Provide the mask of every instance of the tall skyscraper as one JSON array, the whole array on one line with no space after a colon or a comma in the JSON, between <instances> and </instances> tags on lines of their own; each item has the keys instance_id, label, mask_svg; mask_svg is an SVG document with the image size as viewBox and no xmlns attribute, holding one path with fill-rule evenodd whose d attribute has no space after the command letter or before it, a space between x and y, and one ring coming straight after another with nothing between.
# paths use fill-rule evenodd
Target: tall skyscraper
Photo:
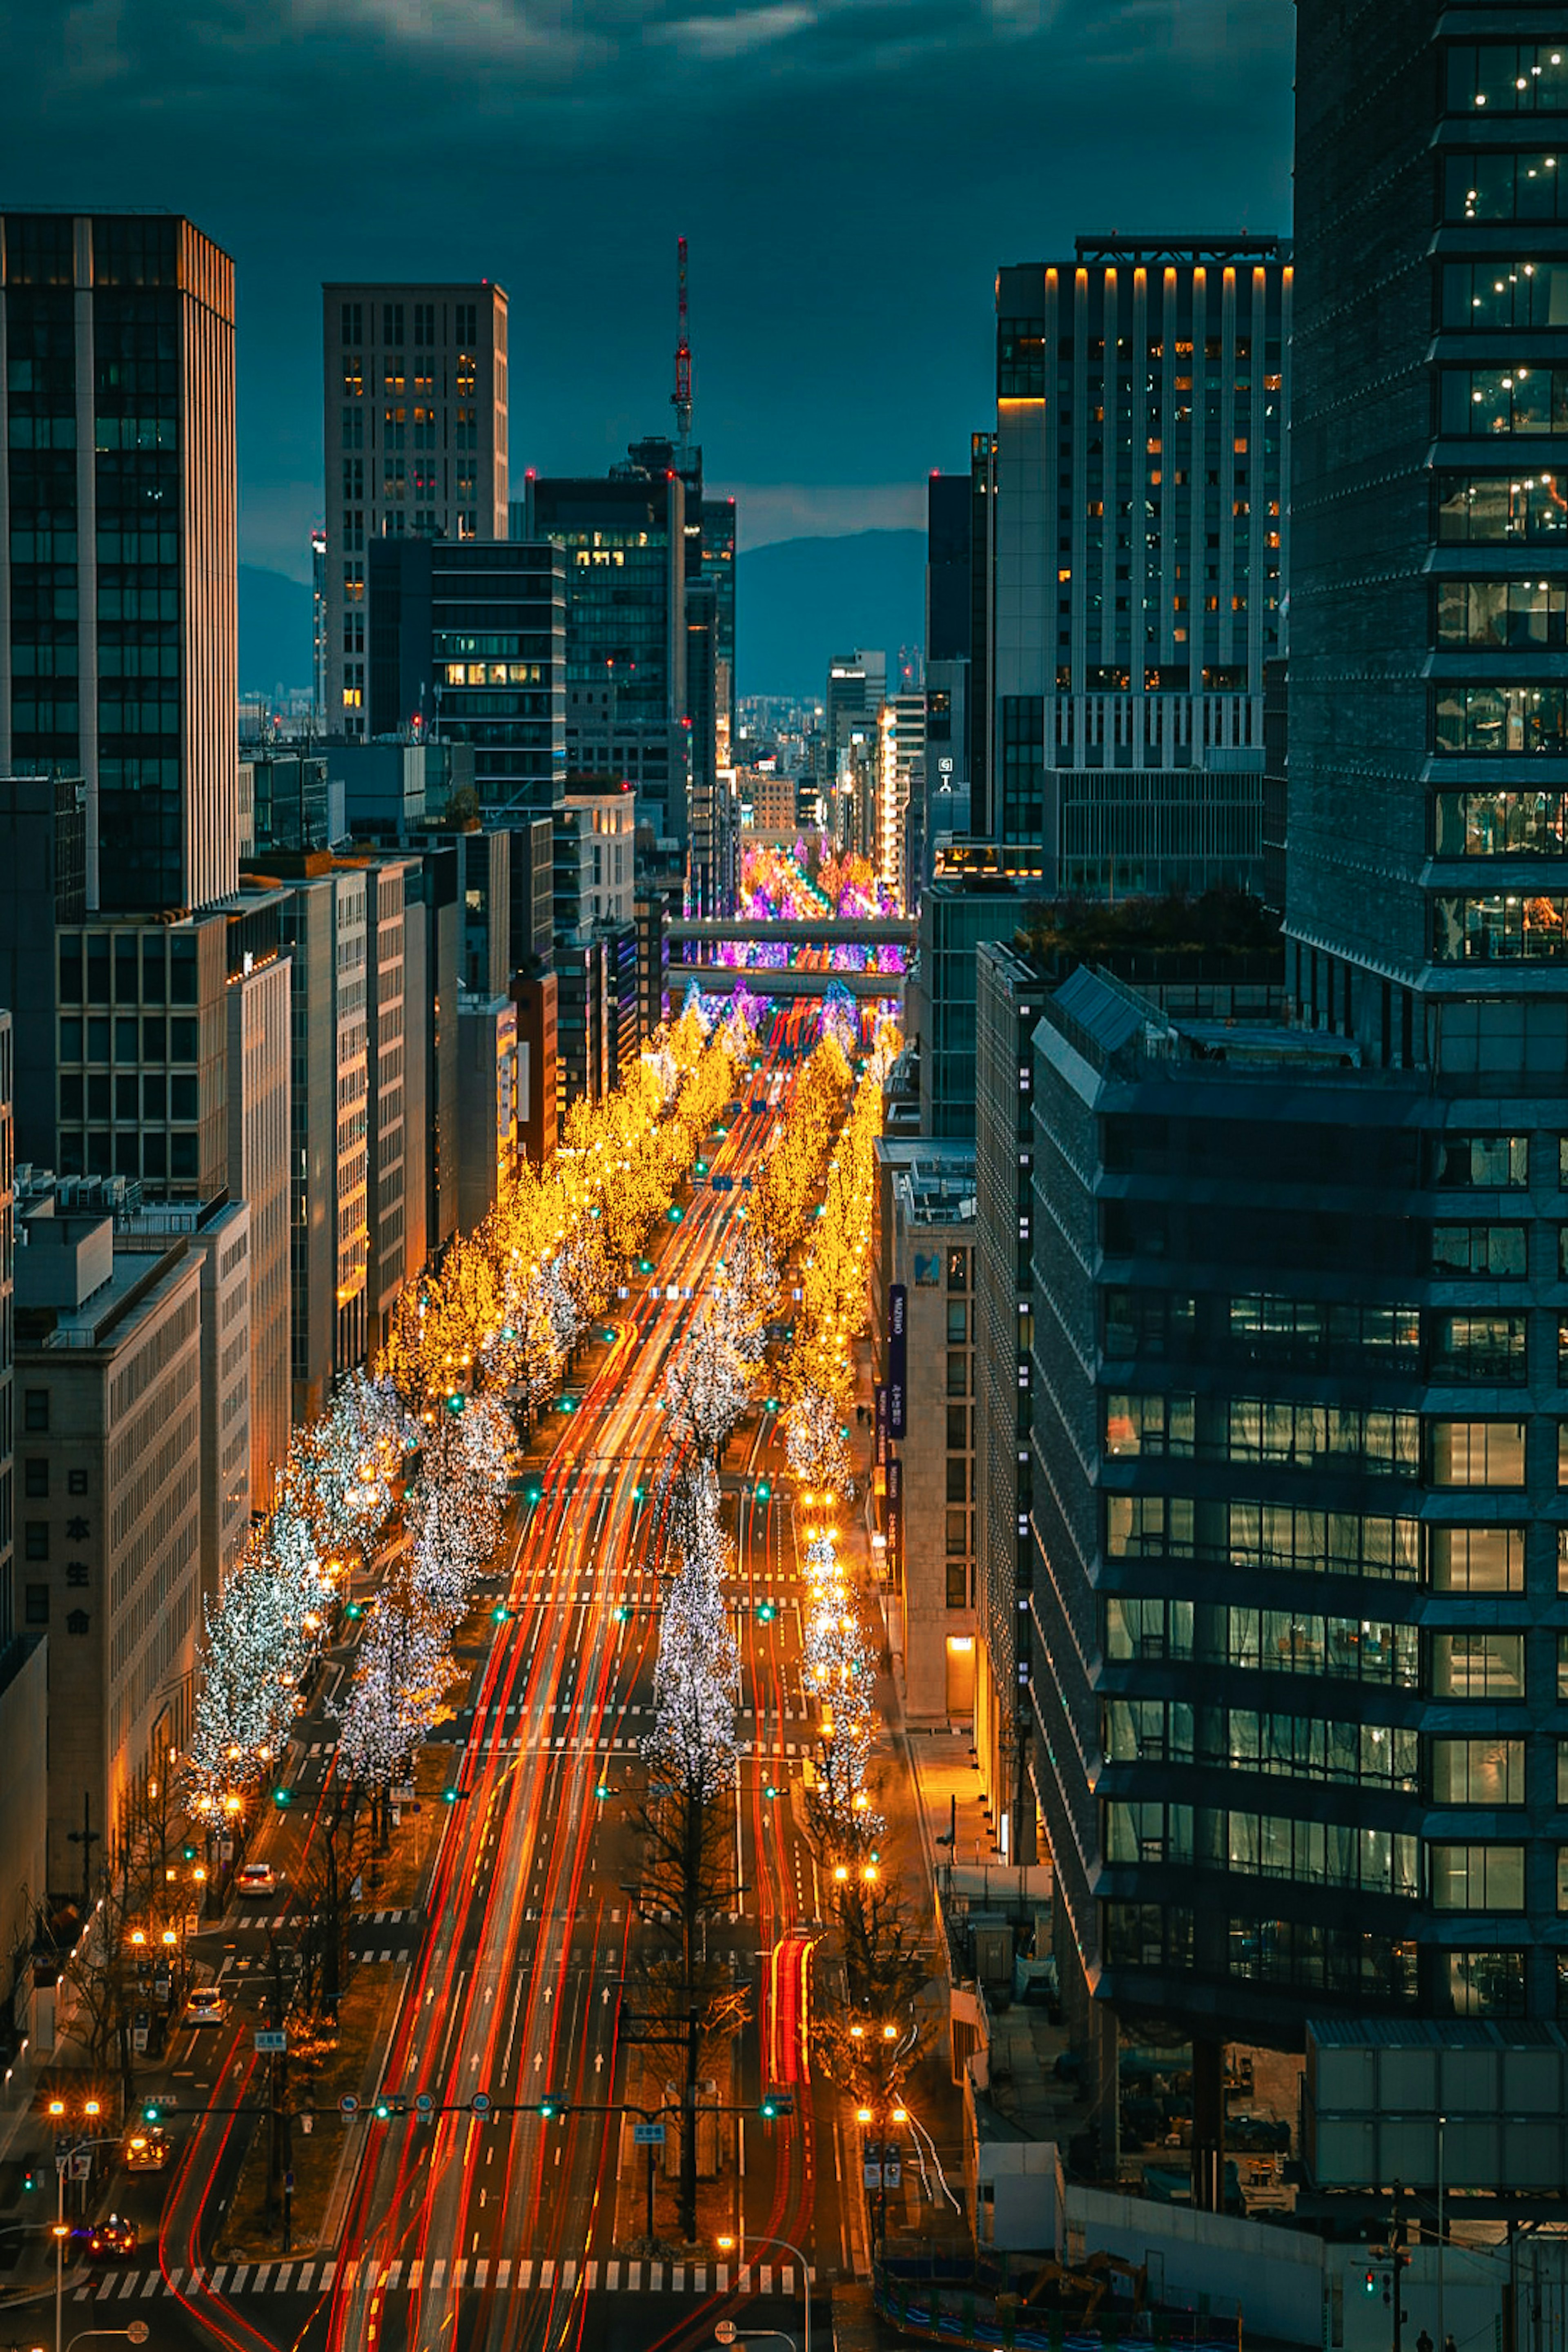
<instances>
[{"instance_id":1,"label":"tall skyscraper","mask_svg":"<svg viewBox=\"0 0 1568 2352\"><path fill-rule=\"evenodd\" d=\"M632 461L607 478L527 478L521 512L514 516L514 534L529 541L552 540L563 551L566 574L566 747L570 772L633 783L639 811L661 838L687 845L691 760L688 726L686 588L688 577L685 485L671 466L652 472Z\"/></svg>"},{"instance_id":2,"label":"tall skyscraper","mask_svg":"<svg viewBox=\"0 0 1568 2352\"><path fill-rule=\"evenodd\" d=\"M108 912L204 908L235 888L237 858L237 591L233 267L227 256L176 215L84 215L15 212L0 216L0 520L9 556L0 566L0 775L47 763L86 784L87 906Z\"/></svg>"},{"instance_id":3,"label":"tall skyscraper","mask_svg":"<svg viewBox=\"0 0 1568 2352\"><path fill-rule=\"evenodd\" d=\"M367 735L368 544L375 540L411 537L494 540L506 537L508 445L508 302L502 289L486 281L458 285L328 285L323 288L325 509L325 687L328 730L357 739Z\"/></svg>"},{"instance_id":4,"label":"tall skyscraper","mask_svg":"<svg viewBox=\"0 0 1568 2352\"><path fill-rule=\"evenodd\" d=\"M562 799L567 763L565 690L566 584L562 552L551 542L387 541L372 549L368 566L373 611L369 676L370 731L381 737L417 724L430 739L472 747L474 782L482 814L492 822L519 822L552 810Z\"/></svg>"},{"instance_id":5,"label":"tall skyscraper","mask_svg":"<svg viewBox=\"0 0 1568 2352\"><path fill-rule=\"evenodd\" d=\"M1284 973L1292 1020L1269 1026L1187 972L1184 1005L1152 988L1170 961L1152 939L1134 988L1082 967L1052 992L1034 1032L1027 1694L1034 1776L1057 1877L1056 1942L1066 2009L1092 2051L1101 2138L1115 2153L1117 2021L1155 2014L1193 2035L1195 2202L1217 2200L1223 2153L1220 2043L1239 2035L1290 2049L1324 2015L1543 2021L1568 2014L1562 1811L1568 1571L1568 1323L1562 1302L1568 969L1559 772L1568 750L1568 549L1553 453L1568 379L1568 235L1553 190L1568 97L1568 47L1527 6L1447 17L1434 0L1300 0L1298 26L1291 593Z\"/></svg>"},{"instance_id":6,"label":"tall skyscraper","mask_svg":"<svg viewBox=\"0 0 1568 2352\"><path fill-rule=\"evenodd\" d=\"M1091 895L1256 883L1260 870L1263 662L1277 650L1284 580L1284 438L1290 326L1290 263L1276 237L1179 240L1115 236L1079 238L1073 261L1005 268L998 273L992 757L986 803L988 833L1002 843L1044 843L1050 886Z\"/></svg>"}]
</instances>

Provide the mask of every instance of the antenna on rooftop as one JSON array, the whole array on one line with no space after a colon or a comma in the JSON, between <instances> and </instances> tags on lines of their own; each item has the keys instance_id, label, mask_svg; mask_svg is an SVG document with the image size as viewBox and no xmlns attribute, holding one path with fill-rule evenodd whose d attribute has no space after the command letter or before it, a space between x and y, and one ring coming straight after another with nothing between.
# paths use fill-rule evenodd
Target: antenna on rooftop
<instances>
[{"instance_id":1,"label":"antenna on rooftop","mask_svg":"<svg viewBox=\"0 0 1568 2352\"><path fill-rule=\"evenodd\" d=\"M675 389L671 396L676 414L680 457L689 455L693 415L692 370L688 316L688 241L683 235L678 239L678 341L675 357Z\"/></svg>"}]
</instances>

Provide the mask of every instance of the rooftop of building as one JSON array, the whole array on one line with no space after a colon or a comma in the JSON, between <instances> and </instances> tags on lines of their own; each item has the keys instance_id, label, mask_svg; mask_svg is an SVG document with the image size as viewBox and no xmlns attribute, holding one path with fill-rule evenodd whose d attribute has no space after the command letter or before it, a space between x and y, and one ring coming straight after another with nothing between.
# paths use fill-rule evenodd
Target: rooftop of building
<instances>
[{"instance_id":1,"label":"rooftop of building","mask_svg":"<svg viewBox=\"0 0 1568 2352\"><path fill-rule=\"evenodd\" d=\"M972 1139L881 1138L877 1146L879 1160L889 1170L905 1225L953 1226L973 1222L976 1213L975 1181L975 1147Z\"/></svg>"}]
</instances>

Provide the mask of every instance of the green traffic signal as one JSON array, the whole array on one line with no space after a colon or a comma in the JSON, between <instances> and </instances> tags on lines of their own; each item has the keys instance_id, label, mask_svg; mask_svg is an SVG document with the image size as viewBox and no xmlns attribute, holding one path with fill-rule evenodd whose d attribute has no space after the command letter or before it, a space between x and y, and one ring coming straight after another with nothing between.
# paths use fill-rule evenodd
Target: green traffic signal
<instances>
[{"instance_id":1,"label":"green traffic signal","mask_svg":"<svg viewBox=\"0 0 1568 2352\"><path fill-rule=\"evenodd\" d=\"M765 1479L759 1482L755 1491L758 1500L765 1502L771 1499L772 1492L771 1483Z\"/></svg>"},{"instance_id":2,"label":"green traffic signal","mask_svg":"<svg viewBox=\"0 0 1568 2352\"><path fill-rule=\"evenodd\" d=\"M280 1786L274 1789L272 1793L274 1805L280 1809L289 1807L293 1802L293 1792L288 1789Z\"/></svg>"},{"instance_id":3,"label":"green traffic signal","mask_svg":"<svg viewBox=\"0 0 1568 2352\"><path fill-rule=\"evenodd\" d=\"M196 1849L194 1845L186 1843L183 1848L183 1858L188 1863L194 1862L196 1858Z\"/></svg>"},{"instance_id":4,"label":"green traffic signal","mask_svg":"<svg viewBox=\"0 0 1568 2352\"><path fill-rule=\"evenodd\" d=\"M357 1601L351 1601L346 1604L344 1614L350 1621L356 1621L362 1617L363 1613L363 1604Z\"/></svg>"},{"instance_id":5,"label":"green traffic signal","mask_svg":"<svg viewBox=\"0 0 1568 2352\"><path fill-rule=\"evenodd\" d=\"M765 1801L776 1801L781 1793L780 1790L773 1784L768 1784L763 1787L763 1794Z\"/></svg>"},{"instance_id":6,"label":"green traffic signal","mask_svg":"<svg viewBox=\"0 0 1568 2352\"><path fill-rule=\"evenodd\" d=\"M763 1623L772 1623L777 1616L777 1606L772 1599L761 1601L757 1605L755 1613L759 1622Z\"/></svg>"},{"instance_id":7,"label":"green traffic signal","mask_svg":"<svg viewBox=\"0 0 1568 2352\"><path fill-rule=\"evenodd\" d=\"M646 1257L642 1257L637 1260L637 1269L640 1275L651 1275L654 1270L653 1262Z\"/></svg>"},{"instance_id":8,"label":"green traffic signal","mask_svg":"<svg viewBox=\"0 0 1568 2352\"><path fill-rule=\"evenodd\" d=\"M616 1605L611 1612L613 1622L619 1623L625 1623L628 1620L629 1611L624 1603Z\"/></svg>"},{"instance_id":9,"label":"green traffic signal","mask_svg":"<svg viewBox=\"0 0 1568 2352\"><path fill-rule=\"evenodd\" d=\"M531 1506L536 1505L542 1499L542 1489L539 1482L530 1482L525 1488L525 1499Z\"/></svg>"},{"instance_id":10,"label":"green traffic signal","mask_svg":"<svg viewBox=\"0 0 1568 2352\"><path fill-rule=\"evenodd\" d=\"M776 1414L780 1409L780 1401L775 1397L768 1397L763 1402L763 1409L766 1413Z\"/></svg>"},{"instance_id":11,"label":"green traffic signal","mask_svg":"<svg viewBox=\"0 0 1568 2352\"><path fill-rule=\"evenodd\" d=\"M563 2112L560 2103L552 2097L547 2096L540 2102L539 2113L542 2118L548 2121Z\"/></svg>"},{"instance_id":12,"label":"green traffic signal","mask_svg":"<svg viewBox=\"0 0 1568 2352\"><path fill-rule=\"evenodd\" d=\"M635 1503L640 1504L645 1498L645 1490L642 1485L638 1484L633 1487L633 1498Z\"/></svg>"},{"instance_id":13,"label":"green traffic signal","mask_svg":"<svg viewBox=\"0 0 1568 2352\"><path fill-rule=\"evenodd\" d=\"M35 2168L29 2167L25 2172L22 2184L25 2193L36 2190L39 2185L39 2175Z\"/></svg>"},{"instance_id":14,"label":"green traffic signal","mask_svg":"<svg viewBox=\"0 0 1568 2352\"><path fill-rule=\"evenodd\" d=\"M456 1786L449 1785L443 1788L442 1794L443 1801L447 1804L455 1804L459 1799L461 1792Z\"/></svg>"},{"instance_id":15,"label":"green traffic signal","mask_svg":"<svg viewBox=\"0 0 1568 2352\"><path fill-rule=\"evenodd\" d=\"M678 1223L682 1221L683 1212L679 1204L672 1202L668 1212L668 1221L672 1223Z\"/></svg>"},{"instance_id":16,"label":"green traffic signal","mask_svg":"<svg viewBox=\"0 0 1568 2352\"><path fill-rule=\"evenodd\" d=\"M374 2105L374 2112L376 2119L384 2121L390 2118L392 2112L390 2103L384 2099L378 2099Z\"/></svg>"},{"instance_id":17,"label":"green traffic signal","mask_svg":"<svg viewBox=\"0 0 1568 2352\"><path fill-rule=\"evenodd\" d=\"M596 1785L595 1792L596 1800L603 1801L607 1800L613 1792L608 1783L602 1781Z\"/></svg>"}]
</instances>

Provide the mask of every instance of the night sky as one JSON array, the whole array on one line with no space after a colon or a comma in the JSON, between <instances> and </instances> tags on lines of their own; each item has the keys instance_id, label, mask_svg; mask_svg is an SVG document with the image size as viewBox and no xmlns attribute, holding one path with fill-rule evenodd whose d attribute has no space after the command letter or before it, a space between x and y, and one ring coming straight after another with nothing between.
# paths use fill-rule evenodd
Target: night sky
<instances>
[{"instance_id":1,"label":"night sky","mask_svg":"<svg viewBox=\"0 0 1568 2352\"><path fill-rule=\"evenodd\" d=\"M636 434L667 427L673 371L675 237L689 236L697 420L710 485L739 497L743 546L803 533L923 523L923 476L966 461L969 429L990 422L993 278L998 262L1061 256L1081 230L1283 230L1289 226L1291 0L0 0L8 82L0 159L0 205L161 205L188 213L237 263L242 558L304 577L321 494L320 282L324 278L497 277L510 295L512 469L601 471Z\"/></svg>"}]
</instances>

